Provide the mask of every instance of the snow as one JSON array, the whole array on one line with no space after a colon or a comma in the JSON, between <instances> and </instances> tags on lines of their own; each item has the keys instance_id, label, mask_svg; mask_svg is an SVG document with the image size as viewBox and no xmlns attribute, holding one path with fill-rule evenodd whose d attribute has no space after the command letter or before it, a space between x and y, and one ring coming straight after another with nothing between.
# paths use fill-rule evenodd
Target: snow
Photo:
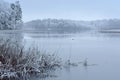
<instances>
[{"instance_id":1,"label":"snow","mask_svg":"<svg viewBox=\"0 0 120 80\"><path fill-rule=\"evenodd\" d=\"M14 29L18 26L16 25L21 22L22 14L19 2L13 3L9 3L2 0L0 0L0 29ZM16 8L12 9L12 5L16 6L14 7Z\"/></svg>"}]
</instances>

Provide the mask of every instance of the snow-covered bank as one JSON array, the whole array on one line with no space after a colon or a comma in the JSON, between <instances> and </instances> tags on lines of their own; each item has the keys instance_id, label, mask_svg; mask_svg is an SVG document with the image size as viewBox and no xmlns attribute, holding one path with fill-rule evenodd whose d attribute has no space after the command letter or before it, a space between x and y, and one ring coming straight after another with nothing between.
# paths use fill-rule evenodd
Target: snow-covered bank
<instances>
[{"instance_id":1,"label":"snow-covered bank","mask_svg":"<svg viewBox=\"0 0 120 80\"><path fill-rule=\"evenodd\" d=\"M105 33L120 33L120 29L113 29L111 30L104 30L98 32Z\"/></svg>"}]
</instances>

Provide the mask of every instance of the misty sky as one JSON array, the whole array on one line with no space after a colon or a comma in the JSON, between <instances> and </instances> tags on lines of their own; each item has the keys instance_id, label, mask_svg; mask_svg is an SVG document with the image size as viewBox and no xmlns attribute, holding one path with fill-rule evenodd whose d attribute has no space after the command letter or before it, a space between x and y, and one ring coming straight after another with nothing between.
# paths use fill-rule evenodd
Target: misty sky
<instances>
[{"instance_id":1,"label":"misty sky","mask_svg":"<svg viewBox=\"0 0 120 80\"><path fill-rule=\"evenodd\" d=\"M88 20L105 19L116 18L120 18L120 0L18 0L20 1L23 12L23 20L25 21L29 21L35 19L51 18L64 19L81 20ZM17 0L6 0L4 1L10 2L14 2Z\"/></svg>"}]
</instances>

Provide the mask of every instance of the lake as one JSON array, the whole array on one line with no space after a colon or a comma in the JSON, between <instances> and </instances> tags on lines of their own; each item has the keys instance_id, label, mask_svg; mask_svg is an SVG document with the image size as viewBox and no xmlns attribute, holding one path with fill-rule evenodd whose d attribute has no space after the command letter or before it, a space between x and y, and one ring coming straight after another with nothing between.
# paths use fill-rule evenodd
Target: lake
<instances>
[{"instance_id":1,"label":"lake","mask_svg":"<svg viewBox=\"0 0 120 80\"><path fill-rule=\"evenodd\" d=\"M50 54L54 53L61 58L62 58L63 63L64 62L70 59L71 62L76 63L80 63L77 67L71 66L63 68L54 72L57 76L57 77L42 79L45 80L119 80L120 78L119 73L120 75L120 69L119 71L120 65L120 34L118 33L99 33L87 32L83 33L67 34L43 34L38 32L14 31L0 31L0 37L6 37L11 36L11 38L14 38L19 40L25 43L27 46L32 47L34 46L39 48L40 50L45 51L45 52ZM84 60L87 59L89 65L92 65L93 66L83 66L82 62L86 61ZM42 80L39 78L35 79L38 80ZM91 64L96 64L94 65Z\"/></svg>"}]
</instances>

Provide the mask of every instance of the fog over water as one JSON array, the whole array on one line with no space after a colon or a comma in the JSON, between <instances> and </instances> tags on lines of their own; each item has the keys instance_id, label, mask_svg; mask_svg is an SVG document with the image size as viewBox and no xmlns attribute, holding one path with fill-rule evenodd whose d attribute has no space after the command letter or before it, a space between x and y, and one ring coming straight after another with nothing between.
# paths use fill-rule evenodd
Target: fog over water
<instances>
[{"instance_id":1,"label":"fog over water","mask_svg":"<svg viewBox=\"0 0 120 80\"><path fill-rule=\"evenodd\" d=\"M34 80L120 80L120 69L119 71L120 65L120 4L120 0L16 0L0 0L0 80L19 80Z\"/></svg>"},{"instance_id":2,"label":"fog over water","mask_svg":"<svg viewBox=\"0 0 120 80\"><path fill-rule=\"evenodd\" d=\"M119 72L120 63L119 65L120 58L119 58L120 56L119 51L120 53L120 48L119 50L120 45L119 40L120 42L120 34L118 33L85 33L67 34L50 34L32 33L31 32L29 33L24 32L18 35L17 33L17 38L15 39L19 39L19 40L24 42L26 45L31 47L36 46L41 50L45 51L49 53L54 53L58 55L58 56L62 58L63 62L68 60L69 58L71 62L80 63L77 67L73 67L73 66L65 68L61 69L63 70L56 70L54 74L58 76L56 77L50 78L46 78L46 80L76 80L80 79L85 80L115 80L120 79L120 75L119 77L120 71ZM11 34L15 36L16 32L15 31L10 33L11 32L2 31L0 35L0 36L5 37L11 35ZM87 57L88 64L90 65L95 64L97 65L91 66L84 67L82 63L79 62L84 62ZM16 38L12 36L11 38ZM38 78L37 80L42 80ZM23 40L20 40L21 39Z\"/></svg>"}]
</instances>

